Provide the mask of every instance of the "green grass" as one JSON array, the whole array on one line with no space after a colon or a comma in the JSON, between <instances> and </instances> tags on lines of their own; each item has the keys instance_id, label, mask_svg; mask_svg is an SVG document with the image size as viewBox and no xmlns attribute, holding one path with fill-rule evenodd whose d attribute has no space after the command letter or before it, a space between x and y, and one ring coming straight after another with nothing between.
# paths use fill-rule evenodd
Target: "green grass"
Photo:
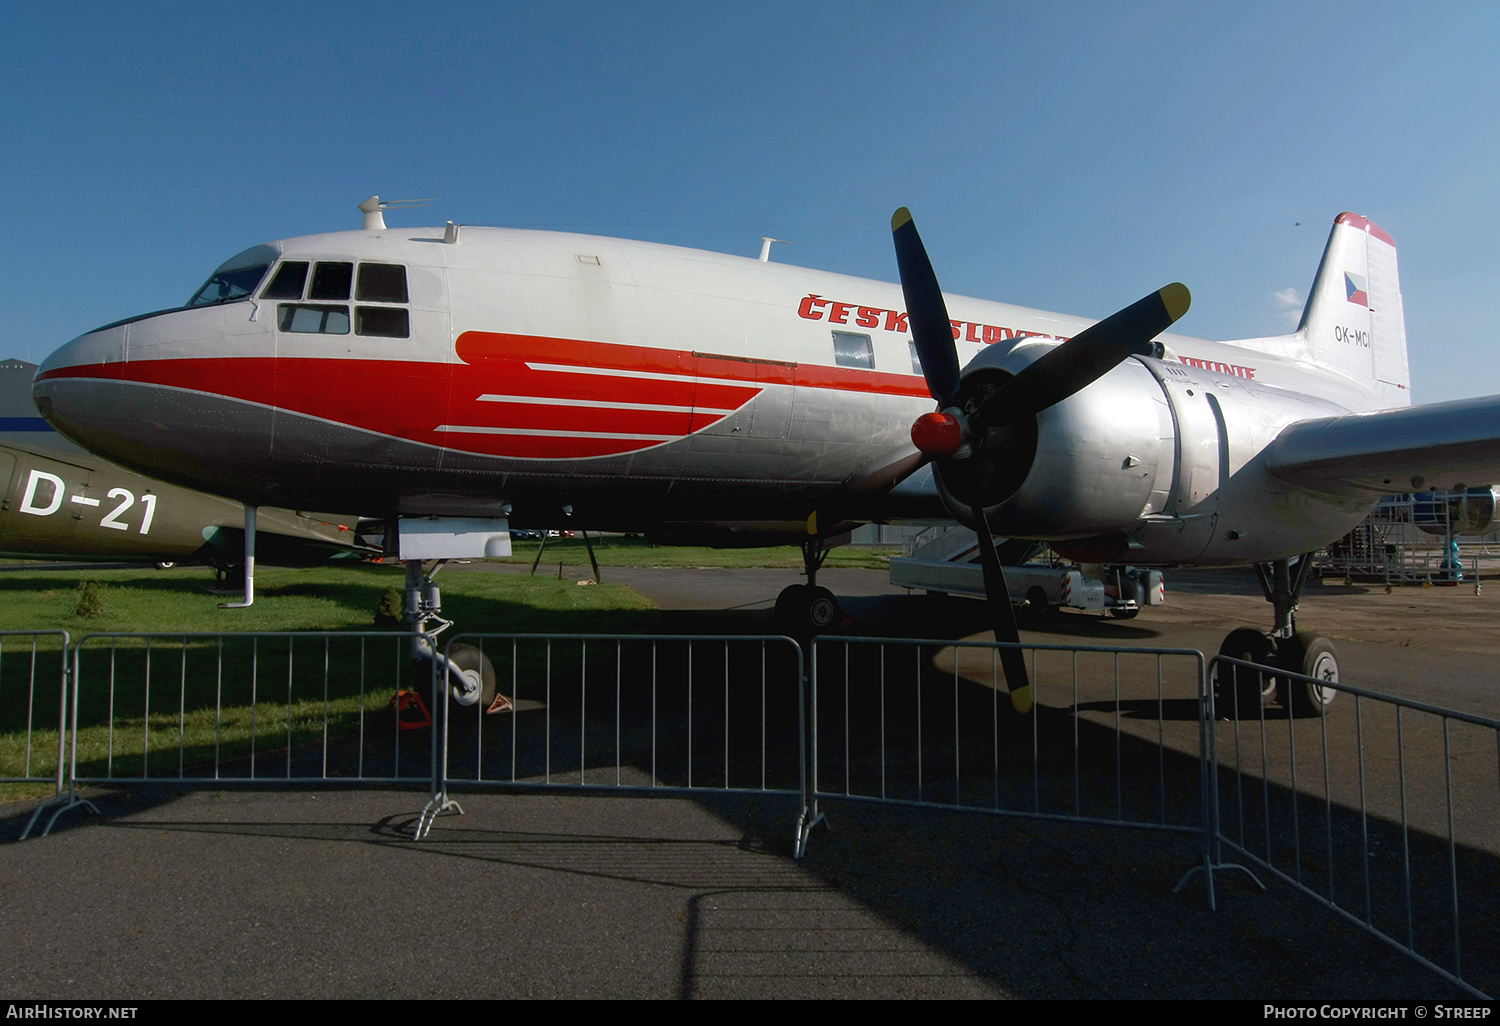
<instances>
[{"instance_id":1,"label":"green grass","mask_svg":"<svg viewBox=\"0 0 1500 1026\"><path fill-rule=\"evenodd\" d=\"M254 606L247 609L220 609L220 603L238 600L238 593L210 593L213 576L205 568L5 571L0 577L0 630L66 629L76 637L89 632L159 631L194 632L236 631L371 630L381 594L388 586L405 584L402 567L360 564L309 569L258 568ZM650 629L652 603L626 588L612 585L582 588L572 579L562 581L540 574L536 578L507 574L449 573L440 572L434 580L443 588L444 615L464 630L508 632L585 630L591 614L633 612L624 630ZM100 610L94 616L80 615L80 585L92 582Z\"/></svg>"},{"instance_id":2,"label":"green grass","mask_svg":"<svg viewBox=\"0 0 1500 1026\"><path fill-rule=\"evenodd\" d=\"M213 639L93 640L84 646L78 749L80 776L168 777L255 753L257 775L285 773L287 749L335 750L341 739L395 734L386 707L397 684L411 675L404 649L393 636L390 641L343 639L326 643L313 637L295 642L289 670L287 640L229 638L221 644ZM8 569L0 574L0 631L66 629L75 645L88 634L136 633L371 632L383 592L405 582L400 565L343 564L310 569L259 568L251 609L220 609L239 595L211 592L212 572L200 567L72 570ZM538 574L439 572L444 617L457 623L450 633L649 633L659 630L659 614L650 601L617 584L579 587L588 559L582 539L550 539ZM54 773L61 639L0 638L0 777L49 777ZM801 570L798 548L726 549L656 547L643 540L611 536L595 540L595 552L605 566L770 567ZM825 566L885 568L895 549L834 549ZM51 790L43 784L0 785L0 797L35 797ZM530 564L538 544L519 543L509 562ZM405 734L404 747L424 747L425 734Z\"/></svg>"},{"instance_id":3,"label":"green grass","mask_svg":"<svg viewBox=\"0 0 1500 1026\"><path fill-rule=\"evenodd\" d=\"M259 755L258 775L286 774L286 754L334 738L357 734L362 724L379 733L381 715L399 683L410 678L406 647L397 637L371 638L306 635L298 638L278 637L173 638L89 643L82 649L78 747L80 776L127 778L190 775L221 760L247 760L233 775L248 775L251 755Z\"/></svg>"},{"instance_id":4,"label":"green grass","mask_svg":"<svg viewBox=\"0 0 1500 1026\"><path fill-rule=\"evenodd\" d=\"M395 733L385 708L397 684L411 678L410 663L396 630L389 639L243 638L209 639L93 639L83 647L78 746L80 776L165 777L256 753L257 775L286 773L286 751L322 746L322 740ZM250 609L222 610L218 604L237 598L208 591L213 576L203 568L88 570L7 570L0 578L0 630L66 629L75 644L89 634L172 631L180 634L327 631L349 633L371 631L382 592L405 581L400 566L349 565L302 570L267 568L257 571L255 604ZM443 589L443 615L458 625L451 632L536 633L651 632L659 618L652 602L619 585L579 587L574 578L450 572L436 576ZM49 777L55 772L61 638L0 638L0 777ZM47 793L47 787L0 784L0 797L31 797ZM407 748L425 746L425 735L404 735Z\"/></svg>"},{"instance_id":5,"label":"green grass","mask_svg":"<svg viewBox=\"0 0 1500 1026\"><path fill-rule=\"evenodd\" d=\"M785 568L801 570L803 563L800 549L795 546L731 549L676 546L657 546L644 539L608 535L591 539L600 566L656 567ZM886 569L892 556L901 554L899 546L847 547L831 549L824 565L830 567ZM538 573L547 567L556 568L560 561L569 567L589 565L587 551L582 537L548 539ZM513 555L500 561L530 565L541 543L534 541L513 542Z\"/></svg>"}]
</instances>

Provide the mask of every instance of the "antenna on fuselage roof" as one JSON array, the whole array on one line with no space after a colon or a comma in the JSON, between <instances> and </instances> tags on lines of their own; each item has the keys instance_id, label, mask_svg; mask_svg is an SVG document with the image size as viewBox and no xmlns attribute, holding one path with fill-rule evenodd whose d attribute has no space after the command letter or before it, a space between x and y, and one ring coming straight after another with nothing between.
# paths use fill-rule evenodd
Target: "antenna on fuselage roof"
<instances>
[{"instance_id":1,"label":"antenna on fuselage roof","mask_svg":"<svg viewBox=\"0 0 1500 1026\"><path fill-rule=\"evenodd\" d=\"M383 201L375 194L359 204L358 208L364 215L363 230L384 230L386 226L383 217L383 211L390 209L399 209L426 205L435 201L431 198Z\"/></svg>"},{"instance_id":2,"label":"antenna on fuselage roof","mask_svg":"<svg viewBox=\"0 0 1500 1026\"><path fill-rule=\"evenodd\" d=\"M768 237L762 237L763 245L759 257L760 262L769 262L771 246L774 243L792 244L785 240L781 240Z\"/></svg>"}]
</instances>

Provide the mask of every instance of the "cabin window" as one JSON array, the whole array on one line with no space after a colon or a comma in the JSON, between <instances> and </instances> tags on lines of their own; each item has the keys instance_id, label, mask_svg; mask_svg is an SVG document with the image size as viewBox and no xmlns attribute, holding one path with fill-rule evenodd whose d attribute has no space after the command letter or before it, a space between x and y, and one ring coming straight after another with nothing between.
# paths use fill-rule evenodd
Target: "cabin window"
<instances>
[{"instance_id":1,"label":"cabin window","mask_svg":"<svg viewBox=\"0 0 1500 1026\"><path fill-rule=\"evenodd\" d=\"M282 303L278 310L278 327L282 332L348 334L350 325L348 307L336 306Z\"/></svg>"},{"instance_id":2,"label":"cabin window","mask_svg":"<svg viewBox=\"0 0 1500 1026\"><path fill-rule=\"evenodd\" d=\"M349 300L353 273L353 264L349 262L319 262L314 269L312 282L307 297L311 300Z\"/></svg>"},{"instance_id":3,"label":"cabin window","mask_svg":"<svg viewBox=\"0 0 1500 1026\"><path fill-rule=\"evenodd\" d=\"M356 324L356 333L365 336L400 338L409 338L409 312L403 307L377 307L357 306L355 310Z\"/></svg>"},{"instance_id":4,"label":"cabin window","mask_svg":"<svg viewBox=\"0 0 1500 1026\"><path fill-rule=\"evenodd\" d=\"M919 355L915 343L909 340L908 343L912 367L912 373L919 376L924 374Z\"/></svg>"},{"instance_id":5,"label":"cabin window","mask_svg":"<svg viewBox=\"0 0 1500 1026\"><path fill-rule=\"evenodd\" d=\"M869 335L837 331L832 331L834 349L835 363L839 366L869 369L874 369L874 357L871 339Z\"/></svg>"},{"instance_id":6,"label":"cabin window","mask_svg":"<svg viewBox=\"0 0 1500 1026\"><path fill-rule=\"evenodd\" d=\"M281 264L271 281L261 295L262 299L301 299L310 263L303 261L289 261Z\"/></svg>"},{"instance_id":7,"label":"cabin window","mask_svg":"<svg viewBox=\"0 0 1500 1026\"><path fill-rule=\"evenodd\" d=\"M399 303L406 303L408 299L407 283L404 265L360 263L356 299L361 301Z\"/></svg>"}]
</instances>

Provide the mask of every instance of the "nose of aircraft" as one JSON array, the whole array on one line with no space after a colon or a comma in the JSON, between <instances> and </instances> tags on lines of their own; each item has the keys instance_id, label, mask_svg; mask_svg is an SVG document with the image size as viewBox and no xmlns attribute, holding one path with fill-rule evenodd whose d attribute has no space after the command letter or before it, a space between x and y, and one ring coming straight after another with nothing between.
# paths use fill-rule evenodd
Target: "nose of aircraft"
<instances>
[{"instance_id":1,"label":"nose of aircraft","mask_svg":"<svg viewBox=\"0 0 1500 1026\"><path fill-rule=\"evenodd\" d=\"M126 329L124 325L111 325L82 335L65 344L45 359L39 368L33 384L33 399L42 416L58 431L89 448L91 412L96 412L98 385L120 377L126 359Z\"/></svg>"},{"instance_id":2,"label":"nose of aircraft","mask_svg":"<svg viewBox=\"0 0 1500 1026\"><path fill-rule=\"evenodd\" d=\"M51 373L81 367L102 366L123 363L125 356L126 328L124 324L114 324L81 335L60 347L44 360L38 372L38 381Z\"/></svg>"}]
</instances>

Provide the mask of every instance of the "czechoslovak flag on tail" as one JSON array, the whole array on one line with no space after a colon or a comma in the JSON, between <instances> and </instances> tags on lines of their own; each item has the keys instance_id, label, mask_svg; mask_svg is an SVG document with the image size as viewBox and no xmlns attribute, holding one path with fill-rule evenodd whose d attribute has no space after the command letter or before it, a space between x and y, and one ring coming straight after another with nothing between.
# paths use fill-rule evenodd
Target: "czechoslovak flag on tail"
<instances>
[{"instance_id":1,"label":"czechoslovak flag on tail","mask_svg":"<svg viewBox=\"0 0 1500 1026\"><path fill-rule=\"evenodd\" d=\"M1369 304L1365 278L1345 271L1346 296L1348 301L1368 308Z\"/></svg>"}]
</instances>

